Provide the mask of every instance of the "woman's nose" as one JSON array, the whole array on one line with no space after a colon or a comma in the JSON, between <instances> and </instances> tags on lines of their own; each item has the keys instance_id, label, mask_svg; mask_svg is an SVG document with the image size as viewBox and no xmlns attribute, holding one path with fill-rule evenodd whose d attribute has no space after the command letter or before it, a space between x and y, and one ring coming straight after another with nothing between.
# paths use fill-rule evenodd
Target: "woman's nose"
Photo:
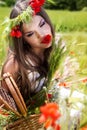
<instances>
[{"instance_id":1,"label":"woman's nose","mask_svg":"<svg viewBox=\"0 0 87 130\"><path fill-rule=\"evenodd\" d=\"M37 37L42 39L42 38L49 33L47 33L48 31L46 29L38 28L34 31L36 31L36 35Z\"/></svg>"},{"instance_id":2,"label":"woman's nose","mask_svg":"<svg viewBox=\"0 0 87 130\"><path fill-rule=\"evenodd\" d=\"M41 38L40 39L43 37L43 33L42 32L38 30L39 31L35 31L37 38Z\"/></svg>"}]
</instances>

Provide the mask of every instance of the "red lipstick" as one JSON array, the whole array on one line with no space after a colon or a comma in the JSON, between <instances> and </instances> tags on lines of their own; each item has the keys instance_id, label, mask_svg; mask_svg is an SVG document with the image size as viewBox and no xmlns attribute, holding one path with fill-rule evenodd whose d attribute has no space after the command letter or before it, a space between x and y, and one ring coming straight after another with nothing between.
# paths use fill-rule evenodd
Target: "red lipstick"
<instances>
[{"instance_id":1,"label":"red lipstick","mask_svg":"<svg viewBox=\"0 0 87 130\"><path fill-rule=\"evenodd\" d=\"M47 34L49 35L45 35L42 40L41 43L44 44L49 44L51 41L51 35Z\"/></svg>"}]
</instances>

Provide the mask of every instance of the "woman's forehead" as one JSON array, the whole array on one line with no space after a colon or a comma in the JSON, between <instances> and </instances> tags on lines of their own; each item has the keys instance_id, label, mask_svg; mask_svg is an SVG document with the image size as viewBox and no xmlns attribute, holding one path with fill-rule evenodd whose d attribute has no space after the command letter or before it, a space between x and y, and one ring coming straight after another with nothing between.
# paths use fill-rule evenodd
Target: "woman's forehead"
<instances>
[{"instance_id":1,"label":"woman's forehead","mask_svg":"<svg viewBox=\"0 0 87 130\"><path fill-rule=\"evenodd\" d=\"M42 19L44 19L42 17L38 15L34 15L32 18L31 22L27 23L23 23L23 31L27 30L27 28L31 28L37 26L38 26L38 25L41 20Z\"/></svg>"},{"instance_id":2,"label":"woman's forehead","mask_svg":"<svg viewBox=\"0 0 87 130\"><path fill-rule=\"evenodd\" d=\"M30 22L26 24L25 22L24 25L28 25L27 24L30 26L36 24L42 19L44 18L40 17L42 16L37 15L33 16L31 21Z\"/></svg>"},{"instance_id":3,"label":"woman's forehead","mask_svg":"<svg viewBox=\"0 0 87 130\"><path fill-rule=\"evenodd\" d=\"M38 21L42 19L43 19L40 15L37 15L33 16L31 23L34 22Z\"/></svg>"}]
</instances>

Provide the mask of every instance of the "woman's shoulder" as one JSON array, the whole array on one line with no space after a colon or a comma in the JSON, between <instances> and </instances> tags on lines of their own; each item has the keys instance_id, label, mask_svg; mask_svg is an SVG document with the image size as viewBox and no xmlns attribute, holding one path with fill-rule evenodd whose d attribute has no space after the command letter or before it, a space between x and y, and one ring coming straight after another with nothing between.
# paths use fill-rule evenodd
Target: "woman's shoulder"
<instances>
[{"instance_id":1,"label":"woman's shoulder","mask_svg":"<svg viewBox=\"0 0 87 130\"><path fill-rule=\"evenodd\" d=\"M8 72L13 75L18 71L18 67L19 69L18 63L14 55L12 53L7 59L5 63L2 68L2 72L3 71L2 73L6 73Z\"/></svg>"}]
</instances>

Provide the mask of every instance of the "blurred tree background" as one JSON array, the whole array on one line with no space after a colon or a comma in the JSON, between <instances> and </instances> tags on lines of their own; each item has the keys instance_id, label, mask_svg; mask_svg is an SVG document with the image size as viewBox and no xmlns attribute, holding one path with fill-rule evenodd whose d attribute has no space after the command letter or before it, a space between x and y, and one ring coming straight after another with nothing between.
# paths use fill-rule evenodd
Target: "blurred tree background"
<instances>
[{"instance_id":1,"label":"blurred tree background","mask_svg":"<svg viewBox=\"0 0 87 130\"><path fill-rule=\"evenodd\" d=\"M17 0L0 0L0 6L6 6L10 7L14 5L16 1Z\"/></svg>"},{"instance_id":2,"label":"blurred tree background","mask_svg":"<svg viewBox=\"0 0 87 130\"><path fill-rule=\"evenodd\" d=\"M49 9L55 9L60 10L58 9L63 10L63 9L66 10L64 9L69 10L74 10L72 11L77 10L82 10L83 8L87 8L87 0L53 0L53 1L52 3L50 0L48 1L47 3L46 1L45 7ZM49 2L50 1L50 2L49 4Z\"/></svg>"},{"instance_id":3,"label":"blurred tree background","mask_svg":"<svg viewBox=\"0 0 87 130\"><path fill-rule=\"evenodd\" d=\"M72 11L77 10L81 10L85 8L86 10L87 6L87 0L46 0L46 2L44 6L46 7L44 8L51 9L55 9L60 10L58 9L63 10L63 9L70 10L74 10ZM15 5L13 4L17 1L15 0L0 0L0 5L3 6L10 6L8 7Z\"/></svg>"}]
</instances>

